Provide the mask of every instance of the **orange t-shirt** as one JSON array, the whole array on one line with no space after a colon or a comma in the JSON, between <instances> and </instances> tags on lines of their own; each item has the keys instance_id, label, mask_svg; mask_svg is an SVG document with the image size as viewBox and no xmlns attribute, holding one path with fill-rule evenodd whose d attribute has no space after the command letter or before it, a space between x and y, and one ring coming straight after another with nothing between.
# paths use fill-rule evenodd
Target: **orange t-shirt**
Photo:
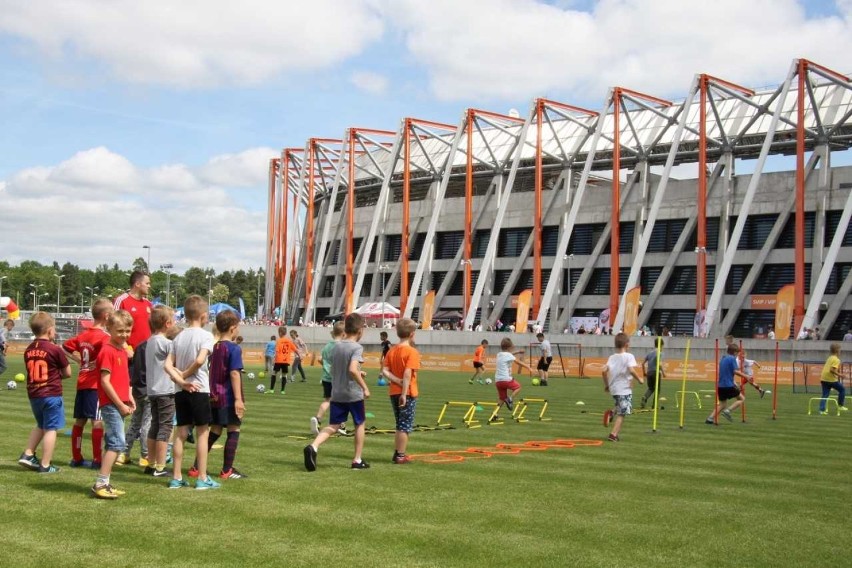
<instances>
[{"instance_id":1,"label":"orange t-shirt","mask_svg":"<svg viewBox=\"0 0 852 568\"><path fill-rule=\"evenodd\" d=\"M293 341L286 337L281 337L276 341L275 356L275 364L292 364L295 358L296 346Z\"/></svg>"},{"instance_id":2,"label":"orange t-shirt","mask_svg":"<svg viewBox=\"0 0 852 568\"><path fill-rule=\"evenodd\" d=\"M417 370L419 370L421 365L421 357L418 351L412 346L404 343L400 343L392 347L384 359L384 366L388 367L391 373L402 380L406 369L411 369L411 378L407 395L411 397L417 397L419 393L417 382ZM402 394L402 387L394 383L389 383L389 395L398 395Z\"/></svg>"},{"instance_id":3,"label":"orange t-shirt","mask_svg":"<svg viewBox=\"0 0 852 568\"><path fill-rule=\"evenodd\" d=\"M485 351L485 347L481 345L480 346L476 348L473 359L473 362L483 362L483 355Z\"/></svg>"}]
</instances>

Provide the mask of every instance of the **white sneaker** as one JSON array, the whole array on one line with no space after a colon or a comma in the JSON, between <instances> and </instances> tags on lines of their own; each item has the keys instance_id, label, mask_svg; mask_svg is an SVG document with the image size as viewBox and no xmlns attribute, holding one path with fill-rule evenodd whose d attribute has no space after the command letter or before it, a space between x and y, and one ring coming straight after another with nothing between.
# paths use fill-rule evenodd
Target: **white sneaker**
<instances>
[{"instance_id":1,"label":"white sneaker","mask_svg":"<svg viewBox=\"0 0 852 568\"><path fill-rule=\"evenodd\" d=\"M311 417L310 420L310 425L311 431L313 435L318 435L319 431L319 422L317 418L315 417Z\"/></svg>"}]
</instances>

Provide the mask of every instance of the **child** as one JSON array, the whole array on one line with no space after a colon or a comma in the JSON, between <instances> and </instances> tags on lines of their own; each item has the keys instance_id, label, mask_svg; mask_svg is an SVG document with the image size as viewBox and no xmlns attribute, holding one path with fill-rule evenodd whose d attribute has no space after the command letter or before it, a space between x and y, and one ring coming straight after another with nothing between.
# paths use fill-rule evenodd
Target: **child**
<instances>
[{"instance_id":1,"label":"child","mask_svg":"<svg viewBox=\"0 0 852 568\"><path fill-rule=\"evenodd\" d=\"M241 421L244 415L245 407L241 373L243 369L242 350L234 340L239 327L239 317L235 312L228 310L219 313L216 317L216 328L219 333L219 340L214 346L210 361L210 402L212 418L207 444L208 453L222 433L223 427L227 427L227 439L224 450L224 460L222 469L219 475L220 479L241 479L249 477L233 467L239 441ZM189 470L189 477L196 477L199 473L195 466Z\"/></svg>"},{"instance_id":2,"label":"child","mask_svg":"<svg viewBox=\"0 0 852 568\"><path fill-rule=\"evenodd\" d=\"M110 485L110 475L119 453L125 451L124 418L135 410L135 403L131 395L127 343L132 331L134 320L130 313L124 310L115 310L107 319L107 329L111 339L103 345L98 355L97 364L100 371L100 380L98 392L101 416L104 423L105 444L106 448L100 469L91 491L95 497L103 499L115 499L125 493Z\"/></svg>"},{"instance_id":3,"label":"child","mask_svg":"<svg viewBox=\"0 0 852 568\"><path fill-rule=\"evenodd\" d=\"M156 477L166 477L168 473L165 468L169 443L173 430L173 422L175 414L175 383L179 388L192 390L195 388L182 380L178 384L165 372L165 363L173 342L167 337L174 329L174 312L170 307L159 305L153 308L149 322L152 335L145 343L144 354L146 373L146 394L151 410L151 423L148 432L149 465L145 468L144 473Z\"/></svg>"},{"instance_id":4,"label":"child","mask_svg":"<svg viewBox=\"0 0 852 568\"><path fill-rule=\"evenodd\" d=\"M184 447L191 427L195 425L196 457L198 476L195 487L198 490L217 489L221 485L209 477L207 470L209 424L211 423L210 390L207 360L213 349L214 342L213 335L202 327L208 322L208 306L206 301L198 295L191 295L185 300L184 311L188 326L174 340L165 364L165 370L178 385L183 381L195 386L194 390L185 388L175 395L175 408L177 420L178 433L173 446L173 477L169 484L169 489L177 489L190 486L182 477L181 469Z\"/></svg>"},{"instance_id":5,"label":"child","mask_svg":"<svg viewBox=\"0 0 852 568\"><path fill-rule=\"evenodd\" d=\"M481 381L481 377L484 371L484 357L485 351L488 345L488 340L483 339L480 345L475 349L473 360L473 364L475 371L473 376L469 380L469 384L473 384L475 379Z\"/></svg>"},{"instance_id":6,"label":"child","mask_svg":"<svg viewBox=\"0 0 852 568\"><path fill-rule=\"evenodd\" d=\"M616 442L620 441L619 435L625 416L632 413L632 378L636 379L640 384L645 384L638 374L638 366L634 356L628 352L629 344L629 338L625 333L620 333L615 336L614 344L616 352L609 357L602 373L605 391L611 394L615 402L614 409L608 409L604 414L604 425L608 425L612 416L616 415L613 426L608 438L609 441Z\"/></svg>"},{"instance_id":7,"label":"child","mask_svg":"<svg viewBox=\"0 0 852 568\"><path fill-rule=\"evenodd\" d=\"M285 325L278 328L278 338L275 348L275 362L271 378L270 389L266 392L269 394L274 394L276 380L278 372L281 372L281 389L280 393L284 395L286 384L288 379L289 367L293 359L293 355L296 350L296 346L287 336L287 329Z\"/></svg>"},{"instance_id":8,"label":"child","mask_svg":"<svg viewBox=\"0 0 852 568\"><path fill-rule=\"evenodd\" d=\"M418 392L417 373L421 365L421 357L414 345L414 336L417 325L412 319L404 318L397 323L396 329L400 342L392 348L384 359L382 373L390 381L389 390L390 398L396 422L395 433L395 450L392 460L393 464L405 464L410 462L411 458L405 455L410 433L413 429Z\"/></svg>"},{"instance_id":9,"label":"child","mask_svg":"<svg viewBox=\"0 0 852 568\"><path fill-rule=\"evenodd\" d=\"M543 333L537 333L536 337L540 344L541 355L537 367L540 379L540 386L548 386L549 367L552 362L552 350L551 343L545 337Z\"/></svg>"},{"instance_id":10,"label":"child","mask_svg":"<svg viewBox=\"0 0 852 568\"><path fill-rule=\"evenodd\" d=\"M384 368L384 361L391 347L391 344L388 338L388 333L383 330L380 334L380 343L382 351L381 352L379 369L380 367L379 378L383 377L382 376L382 371L380 370Z\"/></svg>"},{"instance_id":11,"label":"child","mask_svg":"<svg viewBox=\"0 0 852 568\"><path fill-rule=\"evenodd\" d=\"M344 321L339 321L334 324L331 332L332 340L327 343L323 348L321 352L321 357L322 373L321 382L323 389L323 402L321 402L315 416L311 418L311 432L316 436L319 432L319 426L325 413L329 409L332 391L332 354L335 347L344 335ZM342 424L340 431L344 433Z\"/></svg>"},{"instance_id":12,"label":"child","mask_svg":"<svg viewBox=\"0 0 852 568\"><path fill-rule=\"evenodd\" d=\"M505 405L511 412L513 409L513 401L515 397L521 389L521 385L512 377L512 364L516 363L521 367L531 372L532 368L522 361L515 358L515 355L523 354L523 349L512 352L513 344L510 338L507 337L502 340L500 346L502 351L496 355L495 386L498 392L498 405L491 417L491 421L495 421L501 405ZM508 394L510 390L512 394Z\"/></svg>"},{"instance_id":13,"label":"child","mask_svg":"<svg viewBox=\"0 0 852 568\"><path fill-rule=\"evenodd\" d=\"M752 385L759 393L761 398L765 397L766 391L755 382L754 377L754 368L760 369L762 367L754 360L746 358L746 353L744 349L739 353L742 363L742 368L743 372L748 378L741 386L745 386L746 382Z\"/></svg>"},{"instance_id":14,"label":"child","mask_svg":"<svg viewBox=\"0 0 852 568\"><path fill-rule=\"evenodd\" d=\"M265 366L264 368L266 373L271 373L273 369L275 356L276 339L274 335L270 336L270 341L267 342L265 348Z\"/></svg>"},{"instance_id":15,"label":"child","mask_svg":"<svg viewBox=\"0 0 852 568\"><path fill-rule=\"evenodd\" d=\"M119 455L116 463L120 465L132 463L131 453L134 443L138 440L140 444L140 455L139 466L145 468L149 467L149 448L147 442L151 421L151 411L150 402L147 395L146 350L147 338L135 348L134 355L131 360L130 374L131 378L131 391L136 407L131 417L125 436L127 444L126 450ZM144 324L150 328L150 316Z\"/></svg>"},{"instance_id":16,"label":"child","mask_svg":"<svg viewBox=\"0 0 852 568\"><path fill-rule=\"evenodd\" d=\"M109 342L109 335L105 328L108 319L113 310L112 304L108 299L98 298L91 307L93 324L81 333L63 343L63 348L71 359L80 366L77 383L73 416L75 421L72 431L72 458L69 464L72 467L92 467L99 470L102 460L103 432L103 423L98 414L98 388L100 381L100 371L97 366L97 358L103 344ZM81 448L84 429L87 421L92 421L91 441L92 445L92 462L87 462L83 457Z\"/></svg>"},{"instance_id":17,"label":"child","mask_svg":"<svg viewBox=\"0 0 852 568\"><path fill-rule=\"evenodd\" d=\"M657 343L659 343L660 352L659 365L660 378L665 378L665 373L662 361L662 350L664 346L664 342L662 338L658 338L655 344L655 348L650 351L645 357L642 364L643 374L646 380L647 389L641 400L641 408L645 409L647 401L651 400L653 405L653 398L658 385L657 368L658 364L657 355Z\"/></svg>"},{"instance_id":18,"label":"child","mask_svg":"<svg viewBox=\"0 0 852 568\"><path fill-rule=\"evenodd\" d=\"M297 330L290 330L290 337L295 347L293 354L292 365L290 369L289 382L293 382L297 369L301 376L301 382L306 382L306 377L302 365L303 360L307 357L307 347L305 343L298 335Z\"/></svg>"},{"instance_id":19,"label":"child","mask_svg":"<svg viewBox=\"0 0 852 568\"><path fill-rule=\"evenodd\" d=\"M838 393L837 403L841 411L849 411L845 404L845 389L842 383L843 376L840 372L840 366L841 362L839 356L841 349L840 343L832 343L830 346L830 354L824 366L821 377L822 394L822 398L820 402L820 414L827 414L826 406L828 397L832 389L836 390Z\"/></svg>"},{"instance_id":20,"label":"child","mask_svg":"<svg viewBox=\"0 0 852 568\"><path fill-rule=\"evenodd\" d=\"M739 370L736 355L740 349L732 342L727 344L726 354L721 359L719 365L719 375L717 389L718 401L725 403L725 407L718 413L731 422L732 418L731 412L740 406L744 402L744 397L740 390L735 383L735 377L738 376L744 380L748 380L747 376ZM715 407L705 422L707 424L717 424L716 408Z\"/></svg>"},{"instance_id":21,"label":"child","mask_svg":"<svg viewBox=\"0 0 852 568\"><path fill-rule=\"evenodd\" d=\"M36 427L31 431L26 448L19 458L18 463L24 467L40 473L49 474L58 472L60 468L53 466L51 462L56 443L57 431L65 427L61 380L71 376L71 369L64 351L53 343L56 334L54 318L44 312L37 312L31 318L29 324L35 339L25 350L24 359L27 371L27 389L32 411L36 421ZM43 453L40 461L35 454L37 447L42 441Z\"/></svg>"},{"instance_id":22,"label":"child","mask_svg":"<svg viewBox=\"0 0 852 568\"><path fill-rule=\"evenodd\" d=\"M361 371L363 361L363 348L358 342L362 336L365 325L362 315L353 312L346 316L344 323L344 337L334 348L332 354L332 389L330 405L330 424L321 430L312 443L306 446L303 451L305 468L309 471L316 471L317 451L320 445L339 430L339 424L345 423L350 413L356 426L354 435L355 453L351 466L352 469L366 469L370 467L368 463L362 460L362 453L365 435L365 399L370 398L370 391L364 379L367 374Z\"/></svg>"},{"instance_id":23,"label":"child","mask_svg":"<svg viewBox=\"0 0 852 568\"><path fill-rule=\"evenodd\" d=\"M5 355L9 338L9 334L15 325L15 321L11 319L5 319L2 329L0 327L0 376L4 373L7 368L5 357Z\"/></svg>"}]
</instances>

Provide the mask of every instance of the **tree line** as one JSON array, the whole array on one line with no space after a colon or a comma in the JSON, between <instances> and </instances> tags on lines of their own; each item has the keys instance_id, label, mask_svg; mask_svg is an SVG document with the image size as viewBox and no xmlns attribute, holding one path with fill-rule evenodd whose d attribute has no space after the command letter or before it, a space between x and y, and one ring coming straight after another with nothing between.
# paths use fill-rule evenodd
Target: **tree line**
<instances>
[{"instance_id":1,"label":"tree line","mask_svg":"<svg viewBox=\"0 0 852 568\"><path fill-rule=\"evenodd\" d=\"M6 261L0 260L0 295L10 297L24 310L42 309L64 313L87 311L95 297L114 298L129 288L129 275L134 270L142 270L149 273L151 278L150 299L172 306L181 306L188 295L197 294L209 299L212 303L225 302L239 309L239 297L244 300L247 317L257 316L258 297L263 294L264 273L262 269L227 271L217 273L211 268L191 267L182 274L162 269L150 271L144 258L139 257L134 260L130 267L102 264L93 269L83 268L69 262L62 265L55 261L51 264L42 264L36 261L23 261L15 267ZM55 309L59 293L59 310Z\"/></svg>"}]
</instances>

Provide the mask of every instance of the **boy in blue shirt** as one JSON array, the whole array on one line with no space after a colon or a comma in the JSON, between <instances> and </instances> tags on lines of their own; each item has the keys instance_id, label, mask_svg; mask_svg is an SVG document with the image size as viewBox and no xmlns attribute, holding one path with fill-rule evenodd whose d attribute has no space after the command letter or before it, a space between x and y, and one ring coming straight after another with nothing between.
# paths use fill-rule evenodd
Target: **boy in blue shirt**
<instances>
[{"instance_id":1,"label":"boy in blue shirt","mask_svg":"<svg viewBox=\"0 0 852 568\"><path fill-rule=\"evenodd\" d=\"M274 365L275 350L276 344L276 337L273 335L267 343L265 347L265 370L267 374L271 373L273 369Z\"/></svg>"},{"instance_id":2,"label":"boy in blue shirt","mask_svg":"<svg viewBox=\"0 0 852 568\"><path fill-rule=\"evenodd\" d=\"M739 351L738 347L732 343L728 343L726 353L721 359L719 365L719 373L717 389L717 395L720 403L725 403L725 407L719 411L719 415L724 416L730 423L732 420L732 412L744 403L744 396L736 384L735 379L736 375L747 381L749 377L739 370L736 356ZM717 424L716 407L705 421L706 424Z\"/></svg>"}]
</instances>

